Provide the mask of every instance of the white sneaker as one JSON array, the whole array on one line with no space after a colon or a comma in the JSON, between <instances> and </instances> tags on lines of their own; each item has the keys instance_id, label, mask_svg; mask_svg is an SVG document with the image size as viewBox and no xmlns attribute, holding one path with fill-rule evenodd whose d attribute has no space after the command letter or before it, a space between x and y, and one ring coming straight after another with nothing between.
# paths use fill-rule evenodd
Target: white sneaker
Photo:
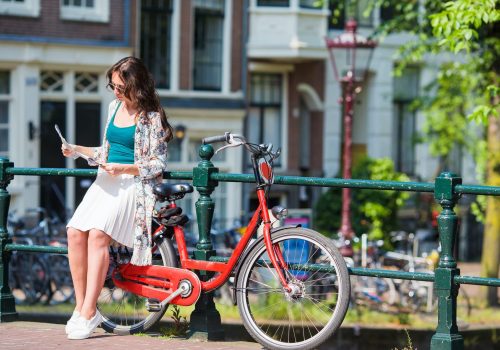
<instances>
[{"instance_id":1,"label":"white sneaker","mask_svg":"<svg viewBox=\"0 0 500 350\"><path fill-rule=\"evenodd\" d=\"M72 315L70 319L68 321L65 327L65 331L67 335L68 334L72 332L72 331L75 327L76 321L80 316L80 312L79 312L75 310Z\"/></svg>"},{"instance_id":2,"label":"white sneaker","mask_svg":"<svg viewBox=\"0 0 500 350\"><path fill-rule=\"evenodd\" d=\"M89 337L102 322L102 316L97 309L95 315L89 321L81 316L77 318L76 323L73 329L68 335L68 339L72 339L76 340L85 339Z\"/></svg>"}]
</instances>

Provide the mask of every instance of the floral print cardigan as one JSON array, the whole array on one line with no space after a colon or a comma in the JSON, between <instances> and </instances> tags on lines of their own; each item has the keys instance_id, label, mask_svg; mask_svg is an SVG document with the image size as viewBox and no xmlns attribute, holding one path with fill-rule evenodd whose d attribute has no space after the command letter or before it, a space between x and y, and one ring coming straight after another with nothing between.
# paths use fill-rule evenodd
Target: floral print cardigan
<instances>
[{"instance_id":1,"label":"floral print cardigan","mask_svg":"<svg viewBox=\"0 0 500 350\"><path fill-rule=\"evenodd\" d=\"M151 251L152 243L151 224L152 226L152 215L155 203L155 197L153 194L153 186L158 183L161 183L163 172L166 168L167 152L167 144L165 140L166 133L162 126L160 113L156 112L150 112L140 114L137 123L134 139L134 155L135 163L139 169L139 175L134 177L136 194L135 229L135 234L132 259L130 263L141 266L152 264L152 255ZM94 148L94 159L102 162L106 162L109 150L109 144L106 138L107 129L114 111L118 107L119 100L113 100L109 106L108 119L106 125L102 146Z\"/></svg>"}]
</instances>

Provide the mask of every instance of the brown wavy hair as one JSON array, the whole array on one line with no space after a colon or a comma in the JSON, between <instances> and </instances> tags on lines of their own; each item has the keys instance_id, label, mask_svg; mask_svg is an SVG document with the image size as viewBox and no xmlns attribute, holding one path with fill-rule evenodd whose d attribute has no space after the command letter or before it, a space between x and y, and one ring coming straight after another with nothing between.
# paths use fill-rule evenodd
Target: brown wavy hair
<instances>
[{"instance_id":1,"label":"brown wavy hair","mask_svg":"<svg viewBox=\"0 0 500 350\"><path fill-rule=\"evenodd\" d=\"M156 112L160 113L162 125L166 133L165 140L167 142L171 140L173 136L173 128L169 123L165 111L161 105L159 97L155 87L154 78L142 61L138 58L132 56L121 59L108 69L106 76L109 84L112 82L112 76L116 71L126 86L123 95L136 104L139 114L144 114L147 116L147 112Z\"/></svg>"}]
</instances>

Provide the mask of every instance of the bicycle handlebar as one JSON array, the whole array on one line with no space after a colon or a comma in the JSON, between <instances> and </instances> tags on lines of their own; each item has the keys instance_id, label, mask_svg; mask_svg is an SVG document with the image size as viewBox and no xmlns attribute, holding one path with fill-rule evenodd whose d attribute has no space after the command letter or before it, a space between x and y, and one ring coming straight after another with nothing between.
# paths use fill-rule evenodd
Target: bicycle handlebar
<instances>
[{"instance_id":1,"label":"bicycle handlebar","mask_svg":"<svg viewBox=\"0 0 500 350\"><path fill-rule=\"evenodd\" d=\"M255 154L259 153L263 153L269 155L274 159L280 156L281 151L279 148L276 152L272 152L272 144L267 144L257 145L248 143L245 137L241 135L228 132L225 132L224 135L213 136L202 139L202 144L209 144L219 142L224 142L228 145L223 146L216 151L216 153L226 148L231 147L236 147L242 145L244 145L248 151Z\"/></svg>"},{"instance_id":2,"label":"bicycle handlebar","mask_svg":"<svg viewBox=\"0 0 500 350\"><path fill-rule=\"evenodd\" d=\"M225 132L225 134L223 135L214 136L210 137L205 137L207 138L202 139L202 144L209 144L219 142L229 142L231 134L229 132Z\"/></svg>"}]
</instances>

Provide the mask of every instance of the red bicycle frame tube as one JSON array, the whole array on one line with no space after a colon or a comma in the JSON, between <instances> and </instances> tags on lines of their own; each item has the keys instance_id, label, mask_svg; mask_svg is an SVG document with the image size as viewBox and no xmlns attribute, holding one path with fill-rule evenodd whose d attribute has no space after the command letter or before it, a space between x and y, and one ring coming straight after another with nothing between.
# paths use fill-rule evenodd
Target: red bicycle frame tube
<instances>
[{"instance_id":1,"label":"red bicycle frame tube","mask_svg":"<svg viewBox=\"0 0 500 350\"><path fill-rule=\"evenodd\" d=\"M245 232L240 241L239 241L227 263L211 262L199 260L187 259L181 262L181 266L184 268L207 271L218 272L220 273L208 281L202 281L202 291L209 291L217 288L226 282L244 250L247 246L255 231L260 218L260 206L253 215ZM183 234L179 239L184 240ZM176 240L178 239L176 234Z\"/></svg>"},{"instance_id":2,"label":"red bicycle frame tube","mask_svg":"<svg viewBox=\"0 0 500 350\"><path fill-rule=\"evenodd\" d=\"M264 189L258 187L257 193L259 200L261 209L261 213L263 218L264 232L264 240L267 252L271 261L277 272L279 278L284 288L288 291L290 291L290 287L289 287L282 270L286 265L279 246L273 246L271 239L271 224Z\"/></svg>"},{"instance_id":3,"label":"red bicycle frame tube","mask_svg":"<svg viewBox=\"0 0 500 350\"><path fill-rule=\"evenodd\" d=\"M179 253L181 267L184 269L217 272L215 277L207 281L201 281L201 287L202 291L209 291L217 288L226 282L235 266L253 235L261 218L264 225L264 239L267 251L272 263L276 270L281 283L286 290L290 290L282 269L287 266L280 249L277 245L273 245L271 241L271 233L270 231L271 225L264 188L258 188L257 193L260 205L253 215L241 240L239 241L227 263L196 260L189 258L183 228L180 226L174 226L174 234ZM169 208L177 207L175 203L170 203Z\"/></svg>"}]
</instances>

